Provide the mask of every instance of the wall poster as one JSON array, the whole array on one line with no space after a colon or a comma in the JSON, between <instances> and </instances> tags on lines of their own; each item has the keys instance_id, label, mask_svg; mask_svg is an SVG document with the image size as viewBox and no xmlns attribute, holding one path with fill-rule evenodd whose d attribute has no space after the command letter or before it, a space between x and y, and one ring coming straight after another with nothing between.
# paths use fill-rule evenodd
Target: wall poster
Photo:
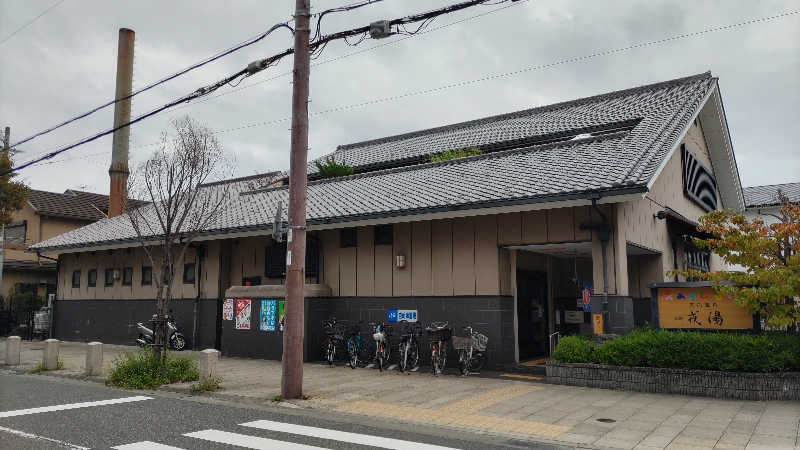
<instances>
[{"instance_id":1,"label":"wall poster","mask_svg":"<svg viewBox=\"0 0 800 450\"><path fill-rule=\"evenodd\" d=\"M250 323L251 321L251 299L241 298L236 298L235 319L235 329L249 330L251 327Z\"/></svg>"},{"instance_id":2,"label":"wall poster","mask_svg":"<svg viewBox=\"0 0 800 450\"><path fill-rule=\"evenodd\" d=\"M262 331L276 331L276 312L277 308L275 299L261 299L260 306L259 329Z\"/></svg>"},{"instance_id":3,"label":"wall poster","mask_svg":"<svg viewBox=\"0 0 800 450\"><path fill-rule=\"evenodd\" d=\"M658 288L657 300L658 304L658 320L660 328L675 329L749 329L753 328L753 316L744 307L740 306L731 298L718 298L711 287L686 287L684 288Z\"/></svg>"},{"instance_id":4,"label":"wall poster","mask_svg":"<svg viewBox=\"0 0 800 450\"><path fill-rule=\"evenodd\" d=\"M285 300L280 300L278 303L278 328L280 332L284 331L285 319Z\"/></svg>"},{"instance_id":5,"label":"wall poster","mask_svg":"<svg viewBox=\"0 0 800 450\"><path fill-rule=\"evenodd\" d=\"M222 311L223 320L233 320L234 312L234 299L230 298L224 300Z\"/></svg>"}]
</instances>

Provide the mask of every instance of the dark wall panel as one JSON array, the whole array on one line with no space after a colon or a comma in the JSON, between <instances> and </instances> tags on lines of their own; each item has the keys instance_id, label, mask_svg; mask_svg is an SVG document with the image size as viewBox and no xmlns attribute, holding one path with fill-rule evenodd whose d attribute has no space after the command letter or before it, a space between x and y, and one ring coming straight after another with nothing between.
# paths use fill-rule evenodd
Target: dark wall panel
<instances>
[{"instance_id":1,"label":"dark wall panel","mask_svg":"<svg viewBox=\"0 0 800 450\"><path fill-rule=\"evenodd\" d=\"M136 322L148 322L155 311L155 300L116 300L61 300L55 302L55 337L63 340L88 342L96 340L104 343L132 345L138 335L136 327ZM198 303L198 333L198 349L214 348L216 333L216 319L217 299L201 299ZM192 349L194 299L174 299L169 303L179 329L186 337L188 346Z\"/></svg>"}]
</instances>

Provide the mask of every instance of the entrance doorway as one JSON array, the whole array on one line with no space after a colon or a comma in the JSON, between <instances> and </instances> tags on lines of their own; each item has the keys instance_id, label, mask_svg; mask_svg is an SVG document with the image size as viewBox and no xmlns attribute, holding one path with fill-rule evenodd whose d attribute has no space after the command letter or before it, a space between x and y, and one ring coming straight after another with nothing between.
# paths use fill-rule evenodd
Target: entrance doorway
<instances>
[{"instance_id":1,"label":"entrance doorway","mask_svg":"<svg viewBox=\"0 0 800 450\"><path fill-rule=\"evenodd\" d=\"M517 270L516 278L517 282L517 339L519 347L519 355L520 361L537 357L546 356L547 352L549 319L547 299L547 272Z\"/></svg>"}]
</instances>

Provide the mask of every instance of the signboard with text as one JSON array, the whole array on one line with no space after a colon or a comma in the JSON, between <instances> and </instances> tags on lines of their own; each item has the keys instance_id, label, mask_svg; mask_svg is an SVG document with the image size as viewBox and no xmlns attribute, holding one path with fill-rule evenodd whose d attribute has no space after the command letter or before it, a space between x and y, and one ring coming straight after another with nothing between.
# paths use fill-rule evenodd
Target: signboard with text
<instances>
[{"instance_id":1,"label":"signboard with text","mask_svg":"<svg viewBox=\"0 0 800 450\"><path fill-rule=\"evenodd\" d=\"M731 298L722 298L715 295L713 287L692 287L658 288L657 301L659 327L669 329L753 329L753 317L746 309L739 305Z\"/></svg>"},{"instance_id":2,"label":"signboard with text","mask_svg":"<svg viewBox=\"0 0 800 450\"><path fill-rule=\"evenodd\" d=\"M418 318L417 310L410 310L388 309L387 312L387 322L400 322L404 321L411 322L417 322Z\"/></svg>"}]
</instances>

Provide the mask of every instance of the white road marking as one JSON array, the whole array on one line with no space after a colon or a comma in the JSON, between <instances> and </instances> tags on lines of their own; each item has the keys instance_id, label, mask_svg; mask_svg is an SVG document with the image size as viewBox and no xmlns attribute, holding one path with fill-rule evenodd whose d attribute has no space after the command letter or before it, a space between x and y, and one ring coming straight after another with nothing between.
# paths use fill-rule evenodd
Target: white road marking
<instances>
[{"instance_id":1,"label":"white road marking","mask_svg":"<svg viewBox=\"0 0 800 450\"><path fill-rule=\"evenodd\" d=\"M91 407L118 404L152 399L151 397L141 396L135 396L133 397L129 397L114 399L89 402L84 402L49 406L26 409L0 412L0 418L4 418L25 415L50 412Z\"/></svg>"},{"instance_id":2,"label":"white road marking","mask_svg":"<svg viewBox=\"0 0 800 450\"><path fill-rule=\"evenodd\" d=\"M258 420L256 421L240 424L242 426L260 429L307 436L375 447L397 450L415 449L426 450L453 450L453 448L389 438L341 431L265 420Z\"/></svg>"},{"instance_id":3,"label":"white road marking","mask_svg":"<svg viewBox=\"0 0 800 450\"><path fill-rule=\"evenodd\" d=\"M76 450L89 450L89 448L75 445L67 442L49 438L18 430L8 428L4 427L0 427L0 431L4 432L21 437L30 439L39 440L62 446L69 449Z\"/></svg>"},{"instance_id":4,"label":"white road marking","mask_svg":"<svg viewBox=\"0 0 800 450\"><path fill-rule=\"evenodd\" d=\"M246 435L210 429L206 430L184 434L184 436L220 443L238 446L246 448L260 450L287 449L291 450L324 449L319 447L283 441L279 441L265 438Z\"/></svg>"},{"instance_id":5,"label":"white road marking","mask_svg":"<svg viewBox=\"0 0 800 450\"><path fill-rule=\"evenodd\" d=\"M184 450L184 449L172 446L161 444L155 442L149 441L143 441L134 443L111 447L112 449L121 450Z\"/></svg>"}]
</instances>

